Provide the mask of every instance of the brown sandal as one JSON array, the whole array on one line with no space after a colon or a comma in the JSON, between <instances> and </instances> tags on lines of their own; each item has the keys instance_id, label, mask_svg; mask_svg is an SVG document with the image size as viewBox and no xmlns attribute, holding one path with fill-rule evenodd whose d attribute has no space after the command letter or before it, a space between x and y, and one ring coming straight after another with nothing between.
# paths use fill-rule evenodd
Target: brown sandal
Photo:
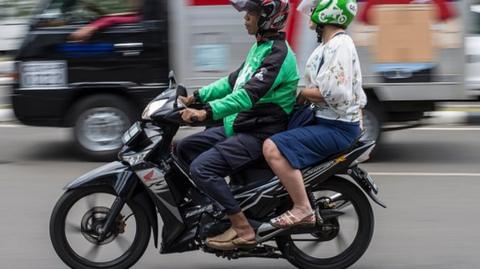
<instances>
[{"instance_id":1,"label":"brown sandal","mask_svg":"<svg viewBox=\"0 0 480 269\"><path fill-rule=\"evenodd\" d=\"M316 224L316 220L315 213L313 212L309 215L301 219L297 218L290 210L288 211L287 211L281 215L275 218L270 221L271 225L277 228L283 229L287 229L298 226L313 226Z\"/></svg>"},{"instance_id":2,"label":"brown sandal","mask_svg":"<svg viewBox=\"0 0 480 269\"><path fill-rule=\"evenodd\" d=\"M234 229L231 228L223 233L214 237L207 238L206 243L207 246L214 249L227 251L232 250L239 248L254 248L257 244L256 240L246 240L238 236L238 235Z\"/></svg>"}]
</instances>

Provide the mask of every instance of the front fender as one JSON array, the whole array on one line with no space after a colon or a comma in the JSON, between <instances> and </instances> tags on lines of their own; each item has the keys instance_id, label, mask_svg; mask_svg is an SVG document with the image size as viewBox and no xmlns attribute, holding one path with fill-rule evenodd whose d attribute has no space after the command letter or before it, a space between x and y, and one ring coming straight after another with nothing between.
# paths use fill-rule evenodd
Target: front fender
<instances>
[{"instance_id":1,"label":"front fender","mask_svg":"<svg viewBox=\"0 0 480 269\"><path fill-rule=\"evenodd\" d=\"M82 187L92 186L99 185L107 185L111 186L116 190L115 186L116 186L118 181L119 182L123 180L120 180L126 176L135 176L129 167L117 161L115 161L104 165L95 169L90 171L74 180L64 187L64 190L69 190L76 189Z\"/></svg>"}]
</instances>

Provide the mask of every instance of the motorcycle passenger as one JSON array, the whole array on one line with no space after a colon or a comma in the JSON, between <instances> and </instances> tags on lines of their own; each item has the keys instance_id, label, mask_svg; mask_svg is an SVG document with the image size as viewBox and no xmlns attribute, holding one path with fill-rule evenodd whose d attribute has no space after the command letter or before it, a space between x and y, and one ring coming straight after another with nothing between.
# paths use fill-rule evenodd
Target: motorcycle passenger
<instances>
[{"instance_id":1,"label":"motorcycle passenger","mask_svg":"<svg viewBox=\"0 0 480 269\"><path fill-rule=\"evenodd\" d=\"M194 119L199 121L223 119L223 126L211 128L186 138L177 144L177 155L181 162L190 166L191 177L202 191L222 205L232 224L231 228L221 235L207 239L207 245L215 249L227 250L255 245L255 233L234 197L226 181L225 177L243 168L262 157L262 146L265 139L276 133L286 130L289 115L293 109L299 77L295 57L285 39L285 33L280 31L286 25L289 9L288 0L231 0L232 5L240 12L245 11L245 27L250 35L255 35L257 42L253 45L241 67L229 75L197 91L192 95L182 100L187 106L195 101L205 104L203 111L188 108L182 111L182 119L190 123Z\"/></svg>"},{"instance_id":2,"label":"motorcycle passenger","mask_svg":"<svg viewBox=\"0 0 480 269\"><path fill-rule=\"evenodd\" d=\"M316 220L304 186L301 169L315 164L326 158L349 148L361 133L362 108L366 105L366 96L362 88L362 78L359 60L353 41L344 31L353 20L357 11L357 5L355 0L326 0L322 1L304 0L299 7L305 9L310 17L310 28L317 31L320 44L311 55L306 65L305 77L306 87L300 94L314 105L315 117L315 125L293 129L273 136L265 141L263 149L265 158L272 169L287 190L294 204L292 209L271 220L271 224L279 228L290 228L297 225L314 225Z\"/></svg>"}]
</instances>

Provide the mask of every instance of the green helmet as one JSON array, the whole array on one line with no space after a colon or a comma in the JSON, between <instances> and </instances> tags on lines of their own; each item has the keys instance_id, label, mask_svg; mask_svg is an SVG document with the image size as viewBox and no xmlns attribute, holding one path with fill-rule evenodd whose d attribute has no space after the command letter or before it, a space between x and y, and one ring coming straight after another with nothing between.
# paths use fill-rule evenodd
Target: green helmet
<instances>
[{"instance_id":1,"label":"green helmet","mask_svg":"<svg viewBox=\"0 0 480 269\"><path fill-rule=\"evenodd\" d=\"M318 25L335 25L339 26L343 28L347 28L349 24L353 21L357 13L357 5L356 0L320 0L316 6L313 10L311 16L311 20Z\"/></svg>"}]
</instances>

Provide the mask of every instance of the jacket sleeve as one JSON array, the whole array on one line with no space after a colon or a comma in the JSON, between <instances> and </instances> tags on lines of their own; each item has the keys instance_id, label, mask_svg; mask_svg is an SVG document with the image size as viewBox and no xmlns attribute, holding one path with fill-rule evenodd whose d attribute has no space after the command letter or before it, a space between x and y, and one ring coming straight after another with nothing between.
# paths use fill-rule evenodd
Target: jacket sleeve
<instances>
[{"instance_id":1,"label":"jacket sleeve","mask_svg":"<svg viewBox=\"0 0 480 269\"><path fill-rule=\"evenodd\" d=\"M224 98L210 102L209 105L213 119L216 120L220 119L232 114L251 109L258 101L272 89L277 88L282 83L281 70L285 59L288 53L288 49L286 42L278 40L279 41L274 41L270 52L264 59L261 66L253 73L249 81L248 81L239 89L225 96Z\"/></svg>"},{"instance_id":2,"label":"jacket sleeve","mask_svg":"<svg viewBox=\"0 0 480 269\"><path fill-rule=\"evenodd\" d=\"M242 69L244 64L242 64L237 70L233 72L228 76L220 79L214 82L209 85L202 88L195 92L194 94L200 103L204 103L225 97L227 95L232 92L234 86L239 74Z\"/></svg>"}]
</instances>

